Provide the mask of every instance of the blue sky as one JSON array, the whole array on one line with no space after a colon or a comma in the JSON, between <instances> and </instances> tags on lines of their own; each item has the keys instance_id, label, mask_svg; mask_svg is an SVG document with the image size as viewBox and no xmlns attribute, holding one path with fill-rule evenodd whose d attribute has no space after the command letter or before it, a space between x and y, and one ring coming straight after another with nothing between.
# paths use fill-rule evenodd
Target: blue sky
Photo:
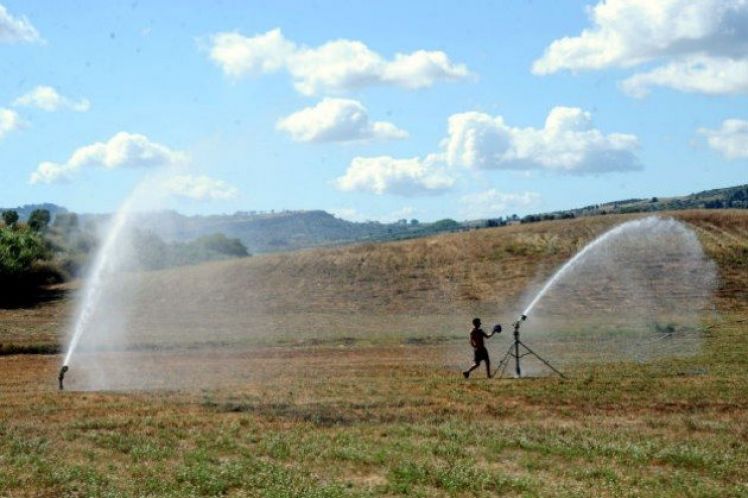
<instances>
[{"instance_id":1,"label":"blue sky","mask_svg":"<svg viewBox=\"0 0 748 498\"><path fill-rule=\"evenodd\" d=\"M113 211L142 177L157 168L173 170L163 187L171 206L187 213L216 213L240 210L325 209L348 219L463 219L548 211L625 198L676 195L747 182L748 163L748 6L738 0L563 2L190 2L58 2L0 0L0 206L52 201L79 212Z\"/></svg>"}]
</instances>

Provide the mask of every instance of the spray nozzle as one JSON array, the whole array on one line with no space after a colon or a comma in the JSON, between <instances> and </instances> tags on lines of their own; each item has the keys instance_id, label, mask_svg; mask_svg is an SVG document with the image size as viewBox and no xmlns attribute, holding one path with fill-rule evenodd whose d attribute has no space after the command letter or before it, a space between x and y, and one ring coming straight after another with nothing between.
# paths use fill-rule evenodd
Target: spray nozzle
<instances>
[{"instance_id":1,"label":"spray nozzle","mask_svg":"<svg viewBox=\"0 0 748 498\"><path fill-rule=\"evenodd\" d=\"M513 323L513 327L516 335L517 333L518 335L521 322L526 320L527 316L523 314Z\"/></svg>"},{"instance_id":2,"label":"spray nozzle","mask_svg":"<svg viewBox=\"0 0 748 498\"><path fill-rule=\"evenodd\" d=\"M58 376L59 386L59 390L63 390L64 389L63 384L63 382L65 374L69 369L68 365L63 365L60 371Z\"/></svg>"}]
</instances>

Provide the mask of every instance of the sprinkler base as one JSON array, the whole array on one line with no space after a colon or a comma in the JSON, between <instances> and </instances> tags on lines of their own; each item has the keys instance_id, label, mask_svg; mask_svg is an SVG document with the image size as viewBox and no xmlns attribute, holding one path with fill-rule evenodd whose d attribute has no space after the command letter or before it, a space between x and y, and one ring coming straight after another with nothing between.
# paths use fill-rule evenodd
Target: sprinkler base
<instances>
[{"instance_id":1,"label":"sprinkler base","mask_svg":"<svg viewBox=\"0 0 748 498\"><path fill-rule=\"evenodd\" d=\"M59 386L59 390L61 391L64 389L63 382L65 374L69 369L68 365L64 365L61 369L58 376Z\"/></svg>"}]
</instances>

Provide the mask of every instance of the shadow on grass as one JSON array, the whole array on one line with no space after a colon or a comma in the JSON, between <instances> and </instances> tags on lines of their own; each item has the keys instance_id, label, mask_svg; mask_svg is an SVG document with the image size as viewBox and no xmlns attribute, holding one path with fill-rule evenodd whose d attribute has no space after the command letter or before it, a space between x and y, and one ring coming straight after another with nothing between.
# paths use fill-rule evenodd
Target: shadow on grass
<instances>
[{"instance_id":1,"label":"shadow on grass","mask_svg":"<svg viewBox=\"0 0 748 498\"><path fill-rule=\"evenodd\" d=\"M401 403L335 404L324 404L320 403L300 404L282 402L276 403L217 402L207 401L202 405L220 413L252 413L265 418L297 422L308 422L320 427L350 426L360 423L386 424L395 423L412 423L424 416L408 409ZM425 408L421 402L418 408Z\"/></svg>"},{"instance_id":2,"label":"shadow on grass","mask_svg":"<svg viewBox=\"0 0 748 498\"><path fill-rule=\"evenodd\" d=\"M67 290L58 286L41 287L17 285L2 285L0 289L0 309L15 309L32 308L41 304L57 301L65 298L67 294Z\"/></svg>"},{"instance_id":3,"label":"shadow on grass","mask_svg":"<svg viewBox=\"0 0 748 498\"><path fill-rule=\"evenodd\" d=\"M41 343L37 344L4 344L0 343L0 357L14 355L31 355L35 354L44 355L60 354L62 351L62 347L58 344Z\"/></svg>"}]
</instances>

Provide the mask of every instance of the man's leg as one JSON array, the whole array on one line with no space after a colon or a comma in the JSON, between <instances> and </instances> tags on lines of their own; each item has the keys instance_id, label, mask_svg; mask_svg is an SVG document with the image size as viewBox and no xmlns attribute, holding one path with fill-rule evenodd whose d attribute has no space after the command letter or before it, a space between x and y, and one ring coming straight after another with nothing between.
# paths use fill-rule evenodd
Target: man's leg
<instances>
[{"instance_id":1,"label":"man's leg","mask_svg":"<svg viewBox=\"0 0 748 498\"><path fill-rule=\"evenodd\" d=\"M491 370L490 360L487 356L485 359L485 363L486 367L487 377L490 378L492 377Z\"/></svg>"},{"instance_id":2,"label":"man's leg","mask_svg":"<svg viewBox=\"0 0 748 498\"><path fill-rule=\"evenodd\" d=\"M478 362L476 363L475 363L467 370L463 372L463 376L466 378L468 378L471 372L479 367L480 363Z\"/></svg>"}]
</instances>

